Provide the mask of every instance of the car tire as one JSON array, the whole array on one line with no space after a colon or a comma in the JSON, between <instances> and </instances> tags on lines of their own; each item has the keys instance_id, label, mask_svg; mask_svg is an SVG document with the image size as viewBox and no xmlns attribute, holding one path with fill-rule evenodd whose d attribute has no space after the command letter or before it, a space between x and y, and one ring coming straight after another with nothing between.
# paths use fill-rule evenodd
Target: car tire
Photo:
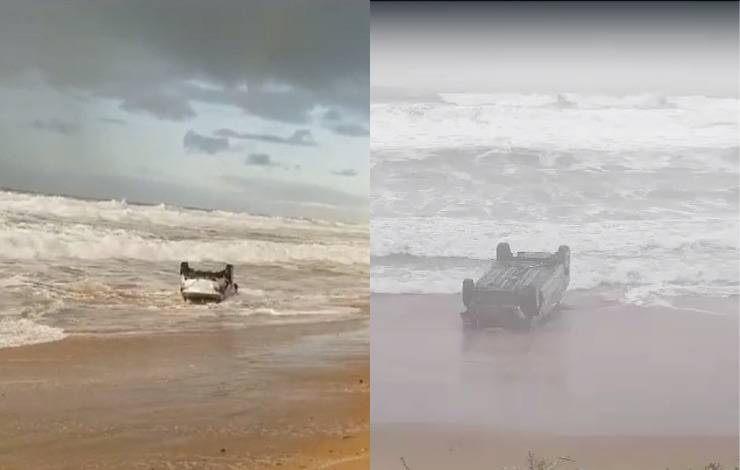
<instances>
[{"instance_id":1,"label":"car tire","mask_svg":"<svg viewBox=\"0 0 740 470\"><path fill-rule=\"evenodd\" d=\"M513 254L509 245L507 242L502 242L497 245L496 252L496 260L499 261L509 260L513 258Z\"/></svg>"},{"instance_id":2,"label":"car tire","mask_svg":"<svg viewBox=\"0 0 740 470\"><path fill-rule=\"evenodd\" d=\"M474 281L468 278L463 281L462 288L462 297L463 303L466 308L470 308L472 301L473 292L475 287Z\"/></svg>"},{"instance_id":3,"label":"car tire","mask_svg":"<svg viewBox=\"0 0 740 470\"><path fill-rule=\"evenodd\" d=\"M570 275L570 251L569 247L565 245L561 245L558 250L558 253L563 264L565 273L566 275Z\"/></svg>"}]
</instances>

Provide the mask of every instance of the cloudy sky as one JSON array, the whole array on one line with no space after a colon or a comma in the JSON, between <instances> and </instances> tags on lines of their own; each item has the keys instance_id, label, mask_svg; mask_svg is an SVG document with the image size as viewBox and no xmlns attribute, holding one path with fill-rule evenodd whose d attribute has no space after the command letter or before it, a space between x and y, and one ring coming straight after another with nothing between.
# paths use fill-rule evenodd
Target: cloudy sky
<instances>
[{"instance_id":1,"label":"cloudy sky","mask_svg":"<svg viewBox=\"0 0 740 470\"><path fill-rule=\"evenodd\" d=\"M738 2L523 2L482 3L448 2L413 2L373 3L371 10L371 82L374 96L404 89L419 92L446 91L558 93L571 92L618 94L656 93L665 94L698 94L718 96L738 96Z\"/></svg>"},{"instance_id":2,"label":"cloudy sky","mask_svg":"<svg viewBox=\"0 0 740 470\"><path fill-rule=\"evenodd\" d=\"M239 210L285 215L358 220L367 219L368 170L369 6L365 0L171 0L155 2L140 0L6 0L0 3L0 186L23 190Z\"/></svg>"}]
</instances>

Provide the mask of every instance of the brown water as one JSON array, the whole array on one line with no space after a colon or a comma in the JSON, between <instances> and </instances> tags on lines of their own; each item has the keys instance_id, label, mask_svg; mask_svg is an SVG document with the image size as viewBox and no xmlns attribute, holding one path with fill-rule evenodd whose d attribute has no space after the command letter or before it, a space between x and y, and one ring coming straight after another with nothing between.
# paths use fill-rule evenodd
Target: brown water
<instances>
[{"instance_id":1,"label":"brown water","mask_svg":"<svg viewBox=\"0 0 740 470\"><path fill-rule=\"evenodd\" d=\"M269 323L295 323L343 320L365 316L360 307L368 302L368 230L365 226L163 206L130 205L124 201L95 201L0 191L0 348L58 340L70 334L140 333L238 328ZM193 268L221 270L226 262L234 265L234 279L239 285L239 294L220 304L196 305L183 302L179 294L179 261L190 261Z\"/></svg>"}]
</instances>

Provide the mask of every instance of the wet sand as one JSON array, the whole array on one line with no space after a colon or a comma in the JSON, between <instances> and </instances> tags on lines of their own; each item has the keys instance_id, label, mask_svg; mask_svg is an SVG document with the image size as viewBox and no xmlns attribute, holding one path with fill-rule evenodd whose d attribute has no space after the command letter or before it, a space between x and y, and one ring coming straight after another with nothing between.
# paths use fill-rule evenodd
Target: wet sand
<instances>
[{"instance_id":1,"label":"wet sand","mask_svg":"<svg viewBox=\"0 0 740 470\"><path fill-rule=\"evenodd\" d=\"M369 467L369 373L366 318L344 321L291 325L266 325L247 329L129 336L72 336L59 342L0 350L0 469L238 469L286 468L291 469L364 469Z\"/></svg>"},{"instance_id":2,"label":"wet sand","mask_svg":"<svg viewBox=\"0 0 740 470\"><path fill-rule=\"evenodd\" d=\"M528 451L549 459L568 455L577 462L561 464L558 468L631 469L702 468L711 461L720 461L724 468L734 468L738 461L738 299L680 299L673 302L680 307L629 307L575 291L567 296L564 309L543 326L530 334L497 330L463 331L458 313L463 309L458 295L373 295L371 327L373 468L385 469L404 468L401 457L412 470L454 468L526 468Z\"/></svg>"}]
</instances>

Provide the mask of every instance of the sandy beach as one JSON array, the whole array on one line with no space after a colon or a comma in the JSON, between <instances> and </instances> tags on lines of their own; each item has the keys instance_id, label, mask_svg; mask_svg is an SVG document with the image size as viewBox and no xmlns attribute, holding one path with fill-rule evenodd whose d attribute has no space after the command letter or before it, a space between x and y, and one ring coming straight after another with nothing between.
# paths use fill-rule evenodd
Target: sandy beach
<instances>
[{"instance_id":1,"label":"sandy beach","mask_svg":"<svg viewBox=\"0 0 740 470\"><path fill-rule=\"evenodd\" d=\"M298 325L264 325L247 328L174 333L117 335L71 335L62 341L0 350L0 468L4 470L55 469L195 469L260 469L264 468L313 469L368 469L369 437L368 427L369 373L366 318L343 321L306 323Z\"/></svg>"},{"instance_id":2,"label":"sandy beach","mask_svg":"<svg viewBox=\"0 0 740 470\"><path fill-rule=\"evenodd\" d=\"M562 311L540 328L530 333L516 333L499 330L463 331L458 313L463 308L458 295L372 295L372 460L374 468L419 470L455 468L527 468L528 451L551 462L567 455L574 462L562 462L558 468L623 469L677 469L702 468L710 462L720 462L725 469L738 465L738 298L681 298L661 306L629 306L577 291L569 293Z\"/></svg>"}]
</instances>

